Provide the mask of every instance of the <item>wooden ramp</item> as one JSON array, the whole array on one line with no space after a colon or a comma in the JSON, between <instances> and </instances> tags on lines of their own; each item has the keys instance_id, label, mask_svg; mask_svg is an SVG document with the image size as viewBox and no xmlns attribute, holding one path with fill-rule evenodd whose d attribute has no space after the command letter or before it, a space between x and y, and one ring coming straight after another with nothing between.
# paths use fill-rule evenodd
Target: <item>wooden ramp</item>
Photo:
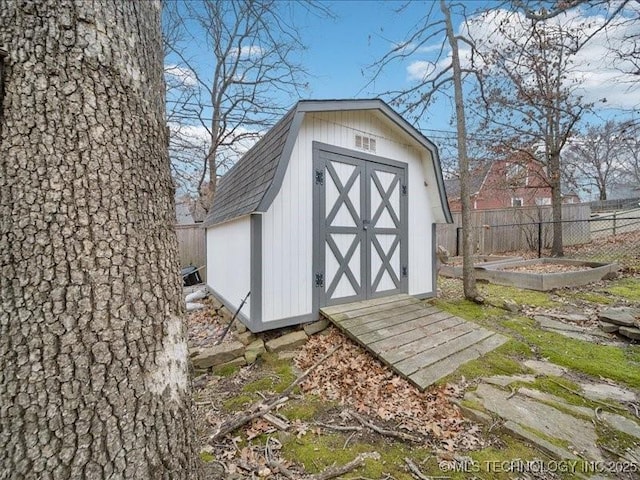
<instances>
[{"instance_id":1,"label":"wooden ramp","mask_svg":"<svg viewBox=\"0 0 640 480\"><path fill-rule=\"evenodd\" d=\"M456 370L459 366L496 348L507 341L506 337L425 304L416 298L405 294L322 308L321 313L351 338L363 346L395 371L423 390L434 382Z\"/></svg>"}]
</instances>

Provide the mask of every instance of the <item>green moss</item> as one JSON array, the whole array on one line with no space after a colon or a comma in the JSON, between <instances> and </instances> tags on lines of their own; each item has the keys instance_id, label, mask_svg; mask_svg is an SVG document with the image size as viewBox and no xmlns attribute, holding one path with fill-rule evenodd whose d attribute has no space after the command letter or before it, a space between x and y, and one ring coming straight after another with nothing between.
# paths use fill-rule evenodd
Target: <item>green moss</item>
<instances>
[{"instance_id":1,"label":"green moss","mask_svg":"<svg viewBox=\"0 0 640 480\"><path fill-rule=\"evenodd\" d=\"M621 298L632 301L640 302L640 279L638 278L628 277L630 278L625 278L615 281L603 291Z\"/></svg>"},{"instance_id":2,"label":"green moss","mask_svg":"<svg viewBox=\"0 0 640 480\"><path fill-rule=\"evenodd\" d=\"M611 428L602 422L596 422L596 432L598 436L598 444L606 447L611 450L621 453L627 452L627 449L632 449L638 446L638 439L623 432Z\"/></svg>"},{"instance_id":3,"label":"green moss","mask_svg":"<svg viewBox=\"0 0 640 480\"><path fill-rule=\"evenodd\" d=\"M411 457L418 465L431 455L429 451L423 448L413 447L395 442L368 443L352 440L345 449L345 443L348 437L341 434L324 434L320 435L308 434L300 438L292 438L283 442L282 455L286 458L303 466L306 472L313 474L335 465L343 465L356 458L358 454L368 452L376 452L380 453L380 459L367 459L364 466L340 478L384 478L387 473L398 480L410 480L414 478L407 472L404 461L404 457Z\"/></svg>"},{"instance_id":4,"label":"green moss","mask_svg":"<svg viewBox=\"0 0 640 480\"><path fill-rule=\"evenodd\" d=\"M539 355L554 363L597 377L603 377L623 382L634 388L640 388L640 369L637 364L638 352L637 347L627 347L623 348L604 345L596 345L590 342L574 339L558 334L541 330L535 327L531 319L519 317L503 322L503 325L513 330L525 341L531 345L534 345Z\"/></svg>"},{"instance_id":5,"label":"green moss","mask_svg":"<svg viewBox=\"0 0 640 480\"><path fill-rule=\"evenodd\" d=\"M548 293L492 284L488 284L480 288L483 295L490 300L497 301L512 300L519 305L524 305L542 307L552 307L559 304L551 300Z\"/></svg>"},{"instance_id":6,"label":"green moss","mask_svg":"<svg viewBox=\"0 0 640 480\"><path fill-rule=\"evenodd\" d=\"M465 319L479 321L480 323L484 323L489 320L495 319L504 315L505 313L502 309L478 304L468 300L445 300L437 299L432 302L433 305L453 315L459 316Z\"/></svg>"},{"instance_id":7,"label":"green moss","mask_svg":"<svg viewBox=\"0 0 640 480\"><path fill-rule=\"evenodd\" d=\"M206 463L213 462L211 461L215 460L215 456L212 454L208 452L200 452L199 456L201 460L202 461Z\"/></svg>"},{"instance_id":8,"label":"green moss","mask_svg":"<svg viewBox=\"0 0 640 480\"><path fill-rule=\"evenodd\" d=\"M273 373L268 373L263 377L247 384L243 387L243 391L248 393L263 392L271 392L280 393L286 389L296 378L291 365L287 363L278 365Z\"/></svg>"},{"instance_id":9,"label":"green moss","mask_svg":"<svg viewBox=\"0 0 640 480\"><path fill-rule=\"evenodd\" d=\"M223 403L223 407L226 411L233 412L242 410L246 407L254 402L258 398L254 395L242 394L233 397L227 400Z\"/></svg>"},{"instance_id":10,"label":"green moss","mask_svg":"<svg viewBox=\"0 0 640 480\"><path fill-rule=\"evenodd\" d=\"M592 303L603 305L608 305L613 303L613 299L608 296L594 292L578 292L567 294L563 292L563 295L579 299Z\"/></svg>"},{"instance_id":11,"label":"green moss","mask_svg":"<svg viewBox=\"0 0 640 480\"><path fill-rule=\"evenodd\" d=\"M301 400L288 402L284 408L280 411L288 420L295 420L308 421L316 418L324 412L332 408L335 404L329 401L321 399L316 396L305 396L305 398Z\"/></svg>"},{"instance_id":12,"label":"green moss","mask_svg":"<svg viewBox=\"0 0 640 480\"><path fill-rule=\"evenodd\" d=\"M228 377L232 376L239 371L239 367L234 365L223 365L225 366L218 367L214 369L213 370L214 375L216 375L222 377Z\"/></svg>"},{"instance_id":13,"label":"green moss","mask_svg":"<svg viewBox=\"0 0 640 480\"><path fill-rule=\"evenodd\" d=\"M453 374L442 379L440 383L445 383L452 382L464 377L468 380L496 375L514 375L522 373L527 373L528 369L517 360L533 356L529 346L522 342L511 340L501 346L477 359L464 364L456 370Z\"/></svg>"},{"instance_id":14,"label":"green moss","mask_svg":"<svg viewBox=\"0 0 640 480\"><path fill-rule=\"evenodd\" d=\"M274 384L278 381L274 376L268 375L249 383L244 386L242 390L246 392L252 393L259 392L273 391Z\"/></svg>"},{"instance_id":15,"label":"green moss","mask_svg":"<svg viewBox=\"0 0 640 480\"><path fill-rule=\"evenodd\" d=\"M288 363L277 367L275 371L279 379L278 383L274 386L274 390L278 393L280 393L286 389L290 385L295 381L296 377L295 373L294 373L291 365L292 364Z\"/></svg>"}]
</instances>

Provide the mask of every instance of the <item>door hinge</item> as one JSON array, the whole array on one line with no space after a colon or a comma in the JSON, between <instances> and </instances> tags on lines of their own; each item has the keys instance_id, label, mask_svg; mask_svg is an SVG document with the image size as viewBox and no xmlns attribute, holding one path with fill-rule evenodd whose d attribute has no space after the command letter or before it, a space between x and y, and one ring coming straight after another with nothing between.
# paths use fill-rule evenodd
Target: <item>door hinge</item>
<instances>
[{"instance_id":1,"label":"door hinge","mask_svg":"<svg viewBox=\"0 0 640 480\"><path fill-rule=\"evenodd\" d=\"M316 169L315 172L315 183L318 185L323 185L324 183L324 171L320 169Z\"/></svg>"},{"instance_id":2,"label":"door hinge","mask_svg":"<svg viewBox=\"0 0 640 480\"><path fill-rule=\"evenodd\" d=\"M408 275L408 267L406 266L402 266L402 277L407 277Z\"/></svg>"},{"instance_id":3,"label":"door hinge","mask_svg":"<svg viewBox=\"0 0 640 480\"><path fill-rule=\"evenodd\" d=\"M315 287L321 288L319 287L324 287L324 274L320 273L316 273L318 274L315 274Z\"/></svg>"},{"instance_id":4,"label":"door hinge","mask_svg":"<svg viewBox=\"0 0 640 480\"><path fill-rule=\"evenodd\" d=\"M408 189L407 185L402 185L401 190L402 195L405 196L408 194Z\"/></svg>"}]
</instances>

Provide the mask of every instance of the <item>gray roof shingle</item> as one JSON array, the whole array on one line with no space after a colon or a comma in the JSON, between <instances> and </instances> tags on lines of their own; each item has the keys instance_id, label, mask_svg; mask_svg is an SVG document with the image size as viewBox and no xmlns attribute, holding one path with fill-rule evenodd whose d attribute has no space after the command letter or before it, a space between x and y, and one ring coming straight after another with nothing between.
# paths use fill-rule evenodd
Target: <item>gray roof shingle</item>
<instances>
[{"instance_id":1,"label":"gray roof shingle","mask_svg":"<svg viewBox=\"0 0 640 480\"><path fill-rule=\"evenodd\" d=\"M221 179L216 191L213 205L205 221L204 226L216 224L254 212L257 208L273 180L280 157L284 148L296 109L294 107L246 153Z\"/></svg>"}]
</instances>

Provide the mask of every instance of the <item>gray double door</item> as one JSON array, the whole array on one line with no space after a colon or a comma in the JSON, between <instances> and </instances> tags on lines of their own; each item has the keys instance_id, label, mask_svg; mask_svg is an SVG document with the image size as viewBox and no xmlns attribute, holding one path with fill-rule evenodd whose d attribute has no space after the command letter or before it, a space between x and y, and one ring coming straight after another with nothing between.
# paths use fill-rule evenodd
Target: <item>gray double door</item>
<instances>
[{"instance_id":1,"label":"gray double door","mask_svg":"<svg viewBox=\"0 0 640 480\"><path fill-rule=\"evenodd\" d=\"M315 299L318 307L367 299L398 293L406 293L408 288L407 249L407 209L406 164L395 162L336 148L326 149L315 147L314 152L314 267Z\"/></svg>"}]
</instances>

